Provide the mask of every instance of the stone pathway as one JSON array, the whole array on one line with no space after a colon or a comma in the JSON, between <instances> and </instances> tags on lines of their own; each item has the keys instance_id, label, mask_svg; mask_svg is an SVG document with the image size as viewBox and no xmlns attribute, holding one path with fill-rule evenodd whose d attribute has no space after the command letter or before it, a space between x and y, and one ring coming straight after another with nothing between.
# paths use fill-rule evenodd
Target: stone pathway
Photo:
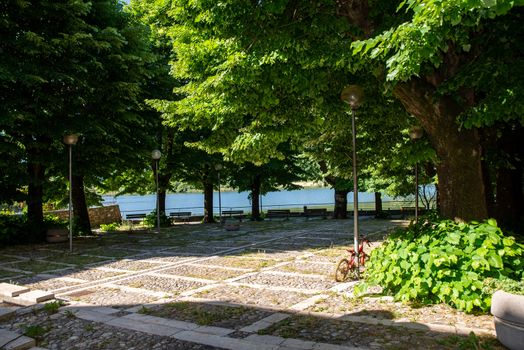
<instances>
[{"instance_id":1,"label":"stone pathway","mask_svg":"<svg viewBox=\"0 0 524 350\"><path fill-rule=\"evenodd\" d=\"M180 225L163 230L161 234L108 233L102 240L84 239L75 242L75 255L66 254L67 246L59 244L28 247L0 249L0 282L17 283L31 289L47 290L68 303L53 315L44 308L18 308L14 315L2 318L0 304L0 329L32 334L39 346L51 349L331 349L453 349L472 331L492 342L494 332L491 317L466 315L441 305L432 307L412 308L383 297L351 298L354 282L337 283L331 278L335 264L352 238L351 221L297 219L288 221L244 222L239 232L227 232L217 225ZM374 242L380 241L389 230L406 223L401 221L362 220L361 231Z\"/></svg>"}]
</instances>

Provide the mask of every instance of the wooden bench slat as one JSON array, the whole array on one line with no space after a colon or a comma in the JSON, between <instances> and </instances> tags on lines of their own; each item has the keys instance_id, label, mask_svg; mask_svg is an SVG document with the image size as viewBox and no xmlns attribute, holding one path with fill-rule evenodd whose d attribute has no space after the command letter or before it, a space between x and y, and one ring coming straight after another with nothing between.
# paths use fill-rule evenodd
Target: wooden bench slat
<instances>
[{"instance_id":1,"label":"wooden bench slat","mask_svg":"<svg viewBox=\"0 0 524 350\"><path fill-rule=\"evenodd\" d=\"M244 217L244 211L242 210L224 210L221 212L222 216L222 217L226 216L230 218L235 218L239 220L241 222Z\"/></svg>"},{"instance_id":2,"label":"wooden bench slat","mask_svg":"<svg viewBox=\"0 0 524 350\"><path fill-rule=\"evenodd\" d=\"M327 209L325 208L310 208L304 207L304 214L306 217L307 218L315 216L320 216L324 218L324 219L327 218Z\"/></svg>"},{"instance_id":3,"label":"wooden bench slat","mask_svg":"<svg viewBox=\"0 0 524 350\"><path fill-rule=\"evenodd\" d=\"M169 215L171 217L176 217L191 216L192 213L190 212L170 212Z\"/></svg>"},{"instance_id":4,"label":"wooden bench slat","mask_svg":"<svg viewBox=\"0 0 524 350\"><path fill-rule=\"evenodd\" d=\"M140 219L144 219L146 216L146 214L142 213L138 214L126 214L126 220Z\"/></svg>"},{"instance_id":5,"label":"wooden bench slat","mask_svg":"<svg viewBox=\"0 0 524 350\"><path fill-rule=\"evenodd\" d=\"M172 218L174 223L177 219L179 219L185 222L189 222L190 218L191 218L192 212L170 212L169 215Z\"/></svg>"},{"instance_id":6,"label":"wooden bench slat","mask_svg":"<svg viewBox=\"0 0 524 350\"><path fill-rule=\"evenodd\" d=\"M291 213L292 212L288 209L269 209L266 214L266 217L269 218L273 218L284 217L288 220Z\"/></svg>"}]
</instances>

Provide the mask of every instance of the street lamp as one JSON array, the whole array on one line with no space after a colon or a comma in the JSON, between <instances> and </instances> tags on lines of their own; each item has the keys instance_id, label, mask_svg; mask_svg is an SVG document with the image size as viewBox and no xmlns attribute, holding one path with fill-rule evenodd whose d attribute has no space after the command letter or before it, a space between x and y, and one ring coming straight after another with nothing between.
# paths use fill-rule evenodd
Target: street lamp
<instances>
[{"instance_id":1,"label":"street lamp","mask_svg":"<svg viewBox=\"0 0 524 350\"><path fill-rule=\"evenodd\" d=\"M415 222L418 223L419 195L418 188L419 190L418 169L418 159L415 166ZM420 127L416 126L411 128L409 132L409 136L412 141L416 141L422 137L423 135L423 129Z\"/></svg>"},{"instance_id":2,"label":"street lamp","mask_svg":"<svg viewBox=\"0 0 524 350\"><path fill-rule=\"evenodd\" d=\"M157 233L160 233L160 222L159 201L159 161L161 157L162 154L161 154L160 150L156 149L152 151L151 156L155 163L156 185L156 204L157 226Z\"/></svg>"},{"instance_id":3,"label":"street lamp","mask_svg":"<svg viewBox=\"0 0 524 350\"><path fill-rule=\"evenodd\" d=\"M78 138L78 134L71 134L69 135L64 135L63 140L64 144L68 145L69 151L69 209L69 241L70 251L72 254L73 250L72 240L73 234L73 226L72 203L72 146L77 144Z\"/></svg>"},{"instance_id":4,"label":"street lamp","mask_svg":"<svg viewBox=\"0 0 524 350\"><path fill-rule=\"evenodd\" d=\"M359 275L359 247L358 243L359 239L359 228L358 205L358 185L357 168L356 145L356 137L355 114L362 102L363 98L363 91L361 87L357 85L349 85L342 90L341 99L350 106L352 114L352 146L353 178L354 190L353 188L354 196L353 200L354 206L353 210L354 212L354 249L356 253L357 261L357 279Z\"/></svg>"},{"instance_id":5,"label":"street lamp","mask_svg":"<svg viewBox=\"0 0 524 350\"><path fill-rule=\"evenodd\" d=\"M222 223L222 219L221 200L221 187L220 172L223 168L224 167L220 164L216 164L215 167L216 172L217 170L218 182L218 191L219 209L219 222Z\"/></svg>"}]
</instances>

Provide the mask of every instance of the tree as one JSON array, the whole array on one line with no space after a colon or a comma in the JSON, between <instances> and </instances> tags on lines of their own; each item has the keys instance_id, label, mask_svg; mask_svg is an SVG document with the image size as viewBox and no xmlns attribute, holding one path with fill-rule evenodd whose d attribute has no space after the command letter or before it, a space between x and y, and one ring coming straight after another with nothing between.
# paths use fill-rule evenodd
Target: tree
<instances>
[{"instance_id":1,"label":"tree","mask_svg":"<svg viewBox=\"0 0 524 350\"><path fill-rule=\"evenodd\" d=\"M405 12L398 12L399 3L382 1L370 3L364 0L317 1L303 2L284 0L268 2L195 2L184 0L166 1L161 4L169 4L171 24L163 29L173 38L176 60L172 71L175 76L187 80L188 84L177 90L186 97L179 101L160 101L154 106L162 112L179 116L168 122L190 128L206 127L214 132L199 143L202 149L222 152L227 158L261 164L272 158L283 158L277 146L288 141L297 145L320 136L328 119L337 118L345 109L338 96L344 84L357 83L365 86L368 96L393 98L405 109L402 115L389 114L383 117L404 125L408 115L413 115L424 129L436 154L441 213L446 217L467 220L485 218L488 214L488 202L505 198L512 188L522 196L522 163L516 150L511 151L511 164L494 171L517 169L504 177L511 179L511 186L495 185L496 196L491 196L483 169L490 167L483 156L483 129L505 130L496 124L512 125L521 130L522 94L521 84L515 77L521 76L521 57L518 38L522 31L520 2L475 2L458 4L448 1L428 4L416 0L400 3ZM364 104L363 113L368 113L372 106ZM491 86L501 87L496 92ZM392 104L383 104L386 110Z\"/></svg>"},{"instance_id":2,"label":"tree","mask_svg":"<svg viewBox=\"0 0 524 350\"><path fill-rule=\"evenodd\" d=\"M465 2L458 4L453 1L426 3L422 6L420 1L402 2L399 8L407 13L398 17L397 4L376 3L369 11L367 1L358 2L361 6L356 9L351 1L342 1L349 22L363 31L363 35L371 38L353 43L353 53L358 56L357 67L368 70L372 63L379 79L388 83L394 95L425 129L438 158L437 170L439 182L440 210L445 217L468 220L487 218L490 199L485 198L491 191L483 172L482 127L493 127L495 122L519 121L522 128L522 83L512 78L522 73L520 42L516 39L521 36L522 2ZM372 17L369 13L377 13L380 6L380 16ZM522 190L515 190L516 194L522 198ZM522 169L522 163L518 162L516 169Z\"/></svg>"},{"instance_id":3,"label":"tree","mask_svg":"<svg viewBox=\"0 0 524 350\"><path fill-rule=\"evenodd\" d=\"M260 212L260 196L272 191L283 189L292 190L300 188L295 182L311 179L315 170L308 164L308 159L301 157L289 149L284 149L287 145L281 145L281 150L286 156L284 160L277 159L273 159L263 165L257 166L250 162L246 162L237 166L230 164L227 178L229 183L232 187L237 188L239 192L246 191L250 192L249 197L251 204L251 219L257 221L261 219Z\"/></svg>"},{"instance_id":4,"label":"tree","mask_svg":"<svg viewBox=\"0 0 524 350\"><path fill-rule=\"evenodd\" d=\"M2 66L0 71L3 118L0 127L11 138L23 146L26 155L20 161L27 164L28 182L28 194L27 198L29 219L40 232L43 227L42 201L47 178L66 173L66 150L61 143L62 135L73 132L82 134L79 144L75 148L73 194L75 205L75 214L79 216L85 232L90 230L84 192L84 182L95 184L115 169L135 159L146 137L147 123L136 111L140 100L140 84L145 77L143 65L147 58L147 47L141 37L143 33L140 25L133 24L117 0L105 0L86 3L74 1L46 2L38 1L9 1L2 4L6 18L1 28L3 40L1 44Z\"/></svg>"}]
</instances>

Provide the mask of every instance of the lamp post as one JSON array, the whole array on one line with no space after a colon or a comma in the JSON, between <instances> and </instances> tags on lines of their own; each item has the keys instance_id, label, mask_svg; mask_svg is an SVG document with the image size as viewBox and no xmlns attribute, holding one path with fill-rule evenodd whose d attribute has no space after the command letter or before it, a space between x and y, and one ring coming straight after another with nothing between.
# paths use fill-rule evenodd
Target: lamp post
<instances>
[{"instance_id":1,"label":"lamp post","mask_svg":"<svg viewBox=\"0 0 524 350\"><path fill-rule=\"evenodd\" d=\"M350 106L352 114L352 146L353 180L353 197L354 209L353 207L354 223L354 247L357 258L357 278L359 274L359 232L358 201L358 183L357 168L356 145L356 135L355 114L362 102L363 96L363 91L361 87L357 85L349 85L342 90L341 99Z\"/></svg>"},{"instance_id":2,"label":"lamp post","mask_svg":"<svg viewBox=\"0 0 524 350\"><path fill-rule=\"evenodd\" d=\"M216 164L215 167L216 172L217 170L218 182L218 191L219 209L219 221L222 225L222 219L221 200L221 185L220 172L223 168L224 167L220 164Z\"/></svg>"},{"instance_id":3,"label":"lamp post","mask_svg":"<svg viewBox=\"0 0 524 350\"><path fill-rule=\"evenodd\" d=\"M156 185L156 205L157 227L157 233L160 233L160 222L159 201L159 161L161 157L161 153L160 150L156 149L152 151L151 156L155 163Z\"/></svg>"},{"instance_id":4,"label":"lamp post","mask_svg":"<svg viewBox=\"0 0 524 350\"><path fill-rule=\"evenodd\" d=\"M73 236L73 226L72 203L72 146L77 144L78 139L78 135L74 134L64 135L63 140L64 144L68 145L69 151L69 207L68 205L69 213L69 245L70 251L72 254L73 250L72 238Z\"/></svg>"},{"instance_id":5,"label":"lamp post","mask_svg":"<svg viewBox=\"0 0 524 350\"><path fill-rule=\"evenodd\" d=\"M419 195L418 188L419 190L418 169L418 159L415 165L415 222L418 223L418 219L419 199ZM412 141L416 141L422 137L423 135L423 129L420 127L416 126L412 128L411 128L409 132L409 136Z\"/></svg>"}]
</instances>

